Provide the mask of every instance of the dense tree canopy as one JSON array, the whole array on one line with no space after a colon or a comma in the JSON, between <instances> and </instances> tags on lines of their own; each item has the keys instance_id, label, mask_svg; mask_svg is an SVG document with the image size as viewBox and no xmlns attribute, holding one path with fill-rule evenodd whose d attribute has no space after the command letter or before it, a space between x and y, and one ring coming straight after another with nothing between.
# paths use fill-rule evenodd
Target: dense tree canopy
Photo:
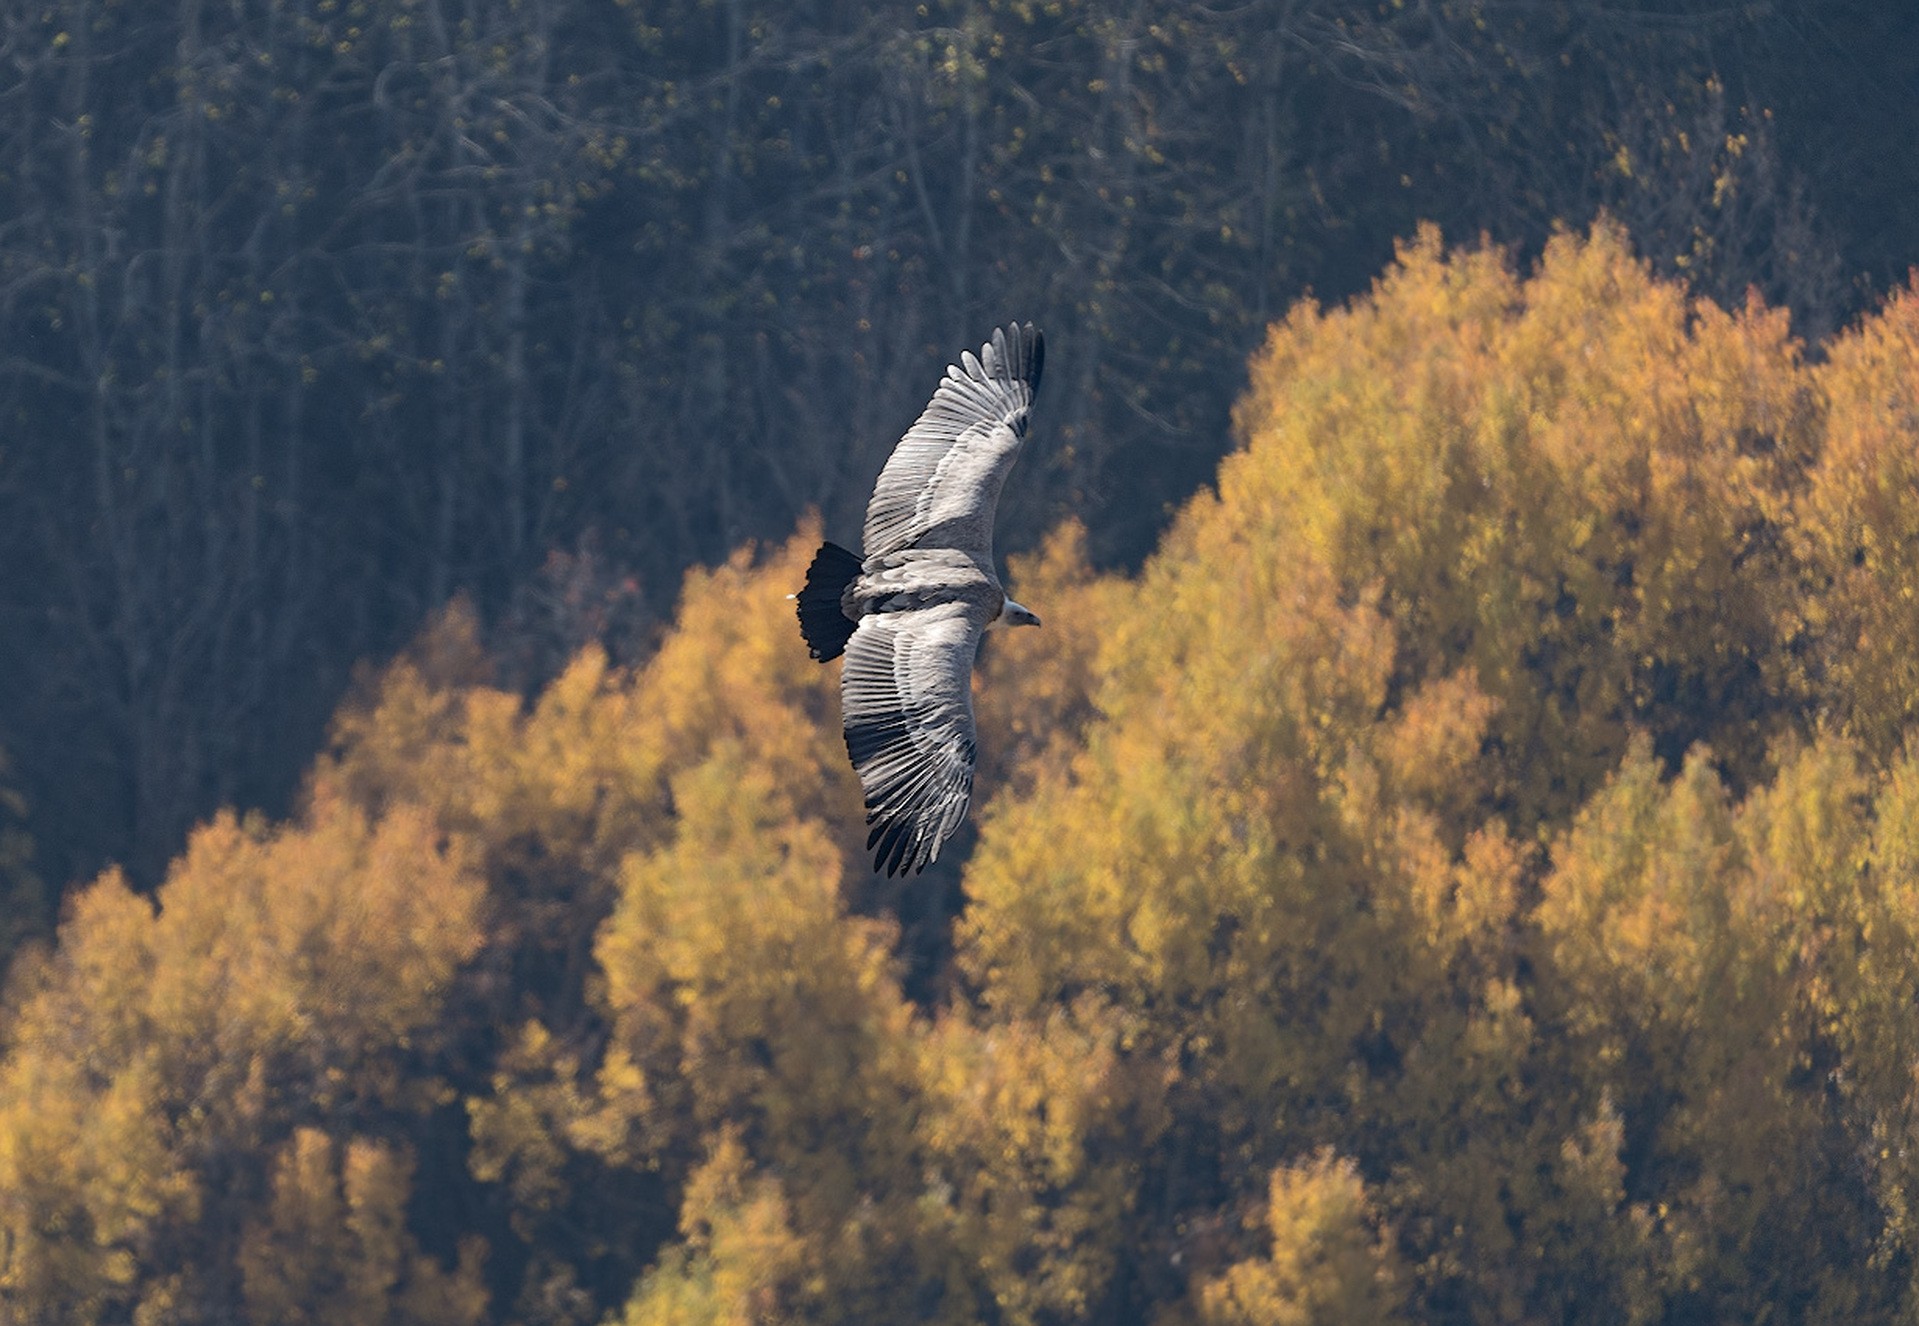
<instances>
[{"instance_id":1,"label":"dense tree canopy","mask_svg":"<svg viewBox=\"0 0 1919 1326\"><path fill-rule=\"evenodd\" d=\"M1918 260L1919 12L1877 0L1730 6L1719 1L1265 0L1222 6L1102 0L622 0L8 1L0 12L0 677L0 733L40 856L29 874L0 869L45 925L66 883L118 860L149 890L194 823L229 803L281 813L359 659L387 657L457 592L475 602L509 690L538 685L595 634L638 657L690 564L719 562L745 538L780 539L809 506L845 535L880 461L946 355L1007 317L1036 318L1055 340L1043 422L1054 445L1034 453L1003 515L1011 547L1033 547L1063 512L1079 515L1096 565L1135 565L1227 447L1227 414L1264 328L1308 288L1335 302L1361 289L1421 218L1534 255L1553 227L1611 209L1651 259L1734 309L1753 285L1819 338Z\"/></svg>"},{"instance_id":2,"label":"dense tree canopy","mask_svg":"<svg viewBox=\"0 0 1919 1326\"><path fill-rule=\"evenodd\" d=\"M806 658L790 611L818 526L687 576L674 619L642 662L581 647L528 699L468 608L455 607L345 704L289 818L214 816L146 898L109 870L14 965L0 1022L0 1316L64 1322L721 1323L1130 1323L1904 1321L1918 1311L1919 788L1909 653L1919 287L1900 288L1810 358L1758 297L1731 312L1652 271L1614 225L1553 238L1533 265L1421 232L1362 298L1294 307L1253 358L1231 454L1136 574L1096 570L1071 523L1013 562L1016 590L1049 625L993 641L981 668L982 814L964 870L893 890L865 869L857 787L839 744L836 675Z\"/></svg>"}]
</instances>

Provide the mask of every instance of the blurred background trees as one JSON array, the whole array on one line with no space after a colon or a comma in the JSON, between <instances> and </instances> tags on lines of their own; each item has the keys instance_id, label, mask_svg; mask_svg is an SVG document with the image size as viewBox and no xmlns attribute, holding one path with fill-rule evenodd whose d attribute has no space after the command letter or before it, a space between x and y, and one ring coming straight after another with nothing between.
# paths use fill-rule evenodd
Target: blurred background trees
<instances>
[{"instance_id":1,"label":"blurred background trees","mask_svg":"<svg viewBox=\"0 0 1919 1326\"><path fill-rule=\"evenodd\" d=\"M1919 345L1913 164L1919 29L1898 5L1409 3L825 5L287 0L168 7L66 0L0 8L0 676L0 1317L30 1321L479 1323L1098 1322L1905 1320L1917 1314L1919 773L1913 752ZM868 873L832 670L806 659L786 600L821 533L851 538L878 464L953 351L1012 315L1042 321L1054 343L1041 428L1001 514L1015 587L1049 626L992 643L981 662L979 810L949 861L903 886Z\"/></svg>"},{"instance_id":2,"label":"blurred background trees","mask_svg":"<svg viewBox=\"0 0 1919 1326\"><path fill-rule=\"evenodd\" d=\"M471 608L455 605L344 704L288 818L222 813L200 828L149 898L113 869L72 896L55 939L21 949L0 1010L0 1313L25 1320L465 1323L1108 1322L1184 1326L1313 1321L1899 1321L1914 1313L1919 948L1919 784L1904 650L1879 643L1911 610L1900 511L1919 421L1905 406L1919 337L1910 288L1845 328L1812 363L1763 301L1730 312L1661 276L1606 224L1553 238L1527 271L1496 249L1410 240L1368 294L1335 308L1298 304L1253 357L1234 449L1135 574L1097 569L1072 523L1012 562L1016 588L1050 624L989 645L981 679L982 811L965 872L910 906L867 870L854 780L840 750L835 672L807 660L786 601L819 537L816 525L686 576L675 613L643 660L621 665L589 641L523 697Z\"/></svg>"},{"instance_id":3,"label":"blurred background trees","mask_svg":"<svg viewBox=\"0 0 1919 1326\"><path fill-rule=\"evenodd\" d=\"M1229 6L973 0L799 7L748 0L591 5L562 0L255 0L220 6L64 1L0 6L0 344L1 746L10 752L50 889L118 860L148 889L194 823L225 803L282 810L359 658L389 656L456 593L471 597L496 651L522 655L514 685L543 682L618 599L625 642L642 650L688 565L718 563L744 538L781 538L808 506L849 537L876 467L947 356L1006 316L1036 317L1054 337L1045 447L1034 452L1002 515L1009 546L1032 547L1063 512L1079 516L1096 565L1133 566L1227 448L1227 414L1264 327L1308 289L1334 302L1362 289L1420 219L1536 253L1556 225L1611 210L1647 257L1733 309L1753 286L1815 339L1860 311L1919 255L1912 208L1919 28L1904 7L1845 0L1803 5L1280 2ZM561 595L544 567L573 577L569 616L532 613ZM519 640L535 614L548 643Z\"/></svg>"}]
</instances>

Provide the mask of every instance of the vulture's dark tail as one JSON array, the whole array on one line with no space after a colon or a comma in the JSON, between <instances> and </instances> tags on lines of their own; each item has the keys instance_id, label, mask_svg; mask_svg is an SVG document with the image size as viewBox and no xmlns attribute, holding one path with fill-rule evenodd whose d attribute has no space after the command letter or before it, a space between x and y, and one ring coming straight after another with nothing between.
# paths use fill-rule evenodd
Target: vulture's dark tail
<instances>
[{"instance_id":1,"label":"vulture's dark tail","mask_svg":"<svg viewBox=\"0 0 1919 1326\"><path fill-rule=\"evenodd\" d=\"M845 615L842 605L843 591L861 572L861 558L830 541L822 544L808 569L805 585L797 595L797 612L802 633L812 658L824 662L840 656L857 624Z\"/></svg>"}]
</instances>

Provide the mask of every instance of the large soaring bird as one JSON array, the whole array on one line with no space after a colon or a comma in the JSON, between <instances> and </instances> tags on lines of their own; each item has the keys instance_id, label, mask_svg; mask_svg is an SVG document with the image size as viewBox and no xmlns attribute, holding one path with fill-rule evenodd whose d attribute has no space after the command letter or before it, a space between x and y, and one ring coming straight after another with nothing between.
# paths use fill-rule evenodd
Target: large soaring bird
<instances>
[{"instance_id":1,"label":"large soaring bird","mask_svg":"<svg viewBox=\"0 0 1919 1326\"><path fill-rule=\"evenodd\" d=\"M864 791L875 869L891 875L931 864L964 818L972 786L976 750L970 678L984 631L998 626L1039 625L1039 617L1006 595L994 570L992 525L1001 487L1021 448L1043 361L1043 338L1029 323L997 330L976 356L968 351L946 373L931 400L884 465L866 512L863 558L830 542L818 549L797 599L801 630L812 656L823 662L845 653L841 689L845 742Z\"/></svg>"}]
</instances>

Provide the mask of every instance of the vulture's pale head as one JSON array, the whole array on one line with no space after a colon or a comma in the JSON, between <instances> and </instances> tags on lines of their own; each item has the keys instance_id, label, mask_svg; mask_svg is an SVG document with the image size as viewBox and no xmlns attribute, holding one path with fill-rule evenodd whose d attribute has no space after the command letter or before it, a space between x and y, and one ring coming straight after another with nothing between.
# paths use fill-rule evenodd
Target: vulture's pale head
<instances>
[{"instance_id":1,"label":"vulture's pale head","mask_svg":"<svg viewBox=\"0 0 1919 1326\"><path fill-rule=\"evenodd\" d=\"M1005 627L1029 625L1037 627L1042 624L1038 615L1009 597L1006 597L1000 614L990 625Z\"/></svg>"}]
</instances>

